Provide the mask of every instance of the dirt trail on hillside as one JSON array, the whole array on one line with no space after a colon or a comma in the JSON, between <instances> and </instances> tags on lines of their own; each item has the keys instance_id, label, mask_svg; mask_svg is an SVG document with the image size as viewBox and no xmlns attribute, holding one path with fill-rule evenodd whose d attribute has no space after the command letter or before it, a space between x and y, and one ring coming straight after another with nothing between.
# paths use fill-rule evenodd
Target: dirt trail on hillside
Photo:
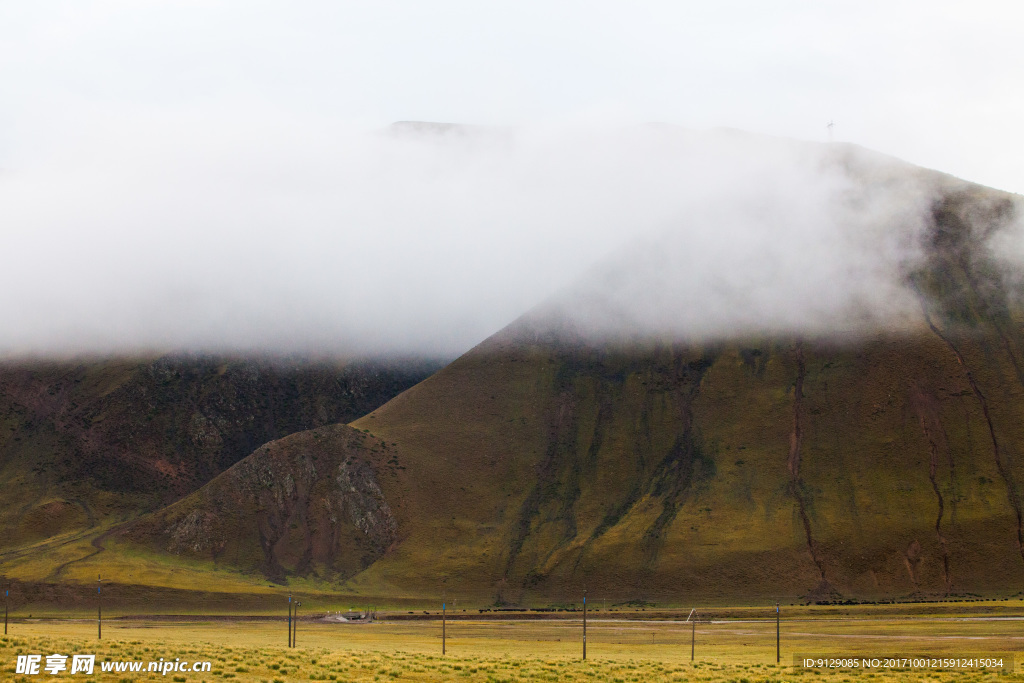
<instances>
[{"instance_id":1,"label":"dirt trail on hillside","mask_svg":"<svg viewBox=\"0 0 1024 683\"><path fill-rule=\"evenodd\" d=\"M46 577L45 581L60 581L67 567L73 564L87 560L98 555L106 550L103 541L118 529L114 527L96 536L90 543L94 550L84 556L65 562L58 566Z\"/></svg>"}]
</instances>

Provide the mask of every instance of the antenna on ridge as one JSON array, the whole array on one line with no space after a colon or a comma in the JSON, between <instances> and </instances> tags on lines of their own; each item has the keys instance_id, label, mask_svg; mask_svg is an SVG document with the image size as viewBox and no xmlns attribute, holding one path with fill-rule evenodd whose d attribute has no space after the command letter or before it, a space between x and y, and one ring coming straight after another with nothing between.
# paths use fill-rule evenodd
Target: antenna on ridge
<instances>
[{"instance_id":1,"label":"antenna on ridge","mask_svg":"<svg viewBox=\"0 0 1024 683\"><path fill-rule=\"evenodd\" d=\"M833 140L833 133L834 121L830 120L828 124L827 123L828 134L828 138L831 143Z\"/></svg>"}]
</instances>

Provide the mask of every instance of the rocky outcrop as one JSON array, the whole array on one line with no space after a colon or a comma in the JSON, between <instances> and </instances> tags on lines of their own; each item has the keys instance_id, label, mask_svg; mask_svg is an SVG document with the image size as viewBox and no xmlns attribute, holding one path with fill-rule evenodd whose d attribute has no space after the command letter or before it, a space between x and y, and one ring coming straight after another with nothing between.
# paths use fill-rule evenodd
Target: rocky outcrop
<instances>
[{"instance_id":1,"label":"rocky outcrop","mask_svg":"<svg viewBox=\"0 0 1024 683\"><path fill-rule=\"evenodd\" d=\"M124 534L137 542L157 545L160 549L202 560L225 561L242 568L261 571L269 578L283 582L288 575L315 575L325 578L342 578L352 575L388 551L397 540L398 522L377 478L381 457L389 451L387 444L350 427L336 425L300 433L264 445L191 496L130 527Z\"/></svg>"}]
</instances>

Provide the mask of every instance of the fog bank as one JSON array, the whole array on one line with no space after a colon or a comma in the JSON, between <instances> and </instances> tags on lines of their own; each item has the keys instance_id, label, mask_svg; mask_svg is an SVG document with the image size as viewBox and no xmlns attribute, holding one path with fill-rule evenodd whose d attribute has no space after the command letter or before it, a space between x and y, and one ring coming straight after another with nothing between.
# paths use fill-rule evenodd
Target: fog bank
<instances>
[{"instance_id":1,"label":"fog bank","mask_svg":"<svg viewBox=\"0 0 1024 683\"><path fill-rule=\"evenodd\" d=\"M145 350L340 354L365 353L458 354L553 296L595 333L668 334L697 338L755 331L822 331L845 325L901 326L912 316L913 303L902 280L908 264L919 258L919 240L933 191L931 178L899 163L839 145L800 143L727 131L694 132L658 125L627 127L568 126L497 129L403 124L383 130L364 130L321 119L236 121L204 115L84 117L30 146L34 154L9 157L0 177L0 201L8 259L0 274L1 354L127 353Z\"/></svg>"}]
</instances>

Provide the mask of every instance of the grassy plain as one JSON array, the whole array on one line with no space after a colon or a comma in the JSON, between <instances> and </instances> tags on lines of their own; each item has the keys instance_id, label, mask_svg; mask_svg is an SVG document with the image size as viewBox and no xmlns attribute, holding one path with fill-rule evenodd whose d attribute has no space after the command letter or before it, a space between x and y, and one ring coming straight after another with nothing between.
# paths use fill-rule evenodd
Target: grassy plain
<instances>
[{"instance_id":1,"label":"grassy plain","mask_svg":"<svg viewBox=\"0 0 1024 683\"><path fill-rule=\"evenodd\" d=\"M285 622L248 619L114 620L104 622L104 640L97 641L95 620L18 620L0 642L0 669L5 680L20 680L14 673L16 654L97 654L97 660L210 660L213 665L210 673L124 674L94 674L92 680L254 681L276 683L311 680L358 681L608 681L613 683L689 680L716 682L897 680L902 681L1024 680L1024 674L922 669L805 671L794 668L795 655L900 657L915 656L964 657L999 655L1010 658L1024 650L1024 623L1019 606L1004 606L997 615L977 610L955 616L915 606L913 610L844 608L790 610L781 628L782 663L775 663L775 621L737 617L697 624L694 663L690 661L691 626L683 617L653 621L618 618L614 613L599 614L588 621L588 660L582 661L580 619L516 621L448 620L446 656L441 655L441 622L434 620L342 624L302 621L298 628L298 648L287 649ZM78 680L83 676L44 676L49 680Z\"/></svg>"}]
</instances>

